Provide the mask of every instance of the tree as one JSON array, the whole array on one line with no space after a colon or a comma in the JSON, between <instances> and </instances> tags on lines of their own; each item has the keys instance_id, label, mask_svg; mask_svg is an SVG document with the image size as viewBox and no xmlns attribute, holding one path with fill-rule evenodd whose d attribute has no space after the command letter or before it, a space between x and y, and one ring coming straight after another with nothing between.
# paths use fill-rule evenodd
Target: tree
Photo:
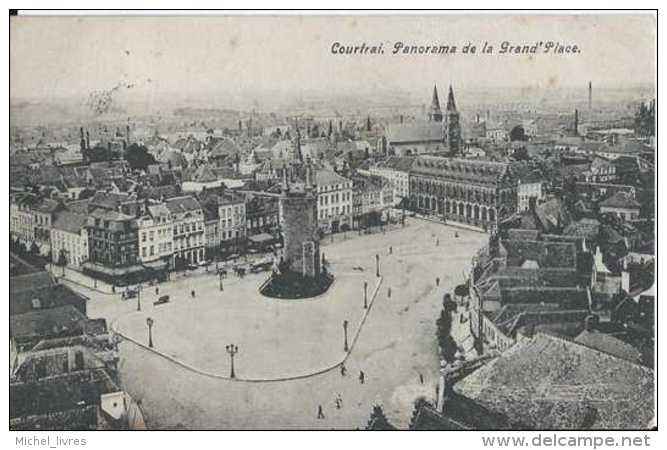
<instances>
[{"instance_id":1,"label":"tree","mask_svg":"<svg viewBox=\"0 0 667 450\"><path fill-rule=\"evenodd\" d=\"M126 148L124 155L125 160L126 160L131 168L135 170L145 170L148 166L152 164L156 164L155 158L150 154L145 146L134 143Z\"/></svg>"},{"instance_id":2,"label":"tree","mask_svg":"<svg viewBox=\"0 0 667 450\"><path fill-rule=\"evenodd\" d=\"M646 137L655 136L655 99L650 101L648 107L645 103L641 103L635 115L634 123L635 133L640 137Z\"/></svg>"},{"instance_id":3,"label":"tree","mask_svg":"<svg viewBox=\"0 0 667 450\"><path fill-rule=\"evenodd\" d=\"M516 125L510 132L510 140L511 142L518 141L526 141L527 139L527 135L526 137L525 131L522 125Z\"/></svg>"}]
</instances>

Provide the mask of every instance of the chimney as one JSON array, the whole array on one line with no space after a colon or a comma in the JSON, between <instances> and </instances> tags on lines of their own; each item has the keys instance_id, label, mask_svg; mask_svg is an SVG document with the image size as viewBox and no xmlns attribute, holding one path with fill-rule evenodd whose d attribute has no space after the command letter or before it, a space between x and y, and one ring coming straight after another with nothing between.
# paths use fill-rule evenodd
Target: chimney
<instances>
[{"instance_id":1,"label":"chimney","mask_svg":"<svg viewBox=\"0 0 667 450\"><path fill-rule=\"evenodd\" d=\"M128 146L130 143L130 126L128 123L126 126L126 140ZM157 130L156 128L156 132L157 134Z\"/></svg>"},{"instance_id":2,"label":"chimney","mask_svg":"<svg viewBox=\"0 0 667 450\"><path fill-rule=\"evenodd\" d=\"M577 137L579 135L578 128L578 109L575 109L574 120L574 133Z\"/></svg>"},{"instance_id":3,"label":"chimney","mask_svg":"<svg viewBox=\"0 0 667 450\"><path fill-rule=\"evenodd\" d=\"M90 148L90 136L88 131L86 131L86 149L89 150Z\"/></svg>"}]
</instances>

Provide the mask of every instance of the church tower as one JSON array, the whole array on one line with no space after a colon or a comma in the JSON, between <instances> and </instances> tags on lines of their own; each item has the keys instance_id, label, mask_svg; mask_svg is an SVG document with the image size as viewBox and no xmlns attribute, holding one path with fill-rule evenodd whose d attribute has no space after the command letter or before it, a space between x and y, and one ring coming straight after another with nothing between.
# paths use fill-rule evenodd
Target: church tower
<instances>
[{"instance_id":1,"label":"church tower","mask_svg":"<svg viewBox=\"0 0 667 450\"><path fill-rule=\"evenodd\" d=\"M444 123L445 131L445 143L449 149L450 155L456 155L460 153L461 141L460 115L456 108L456 104L452 87L450 84L446 108L445 125Z\"/></svg>"},{"instance_id":2,"label":"church tower","mask_svg":"<svg viewBox=\"0 0 667 450\"><path fill-rule=\"evenodd\" d=\"M437 89L435 84L433 90L432 102L429 111L428 116L428 120L434 122L442 122L443 116L440 106Z\"/></svg>"}]
</instances>

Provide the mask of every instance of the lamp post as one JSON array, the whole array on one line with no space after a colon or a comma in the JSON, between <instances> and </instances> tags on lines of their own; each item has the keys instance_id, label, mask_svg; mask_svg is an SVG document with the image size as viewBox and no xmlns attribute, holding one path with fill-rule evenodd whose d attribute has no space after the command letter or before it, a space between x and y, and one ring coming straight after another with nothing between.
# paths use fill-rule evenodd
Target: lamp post
<instances>
[{"instance_id":1,"label":"lamp post","mask_svg":"<svg viewBox=\"0 0 667 450\"><path fill-rule=\"evenodd\" d=\"M153 347L152 332L152 327L154 323L154 321L152 318L148 317L146 320L146 321L148 328L148 335L149 337L148 344L151 349Z\"/></svg>"},{"instance_id":2,"label":"lamp post","mask_svg":"<svg viewBox=\"0 0 667 450\"><path fill-rule=\"evenodd\" d=\"M364 283L364 309L366 309L368 308L367 303L367 290L368 284L366 280Z\"/></svg>"},{"instance_id":3,"label":"lamp post","mask_svg":"<svg viewBox=\"0 0 667 450\"><path fill-rule=\"evenodd\" d=\"M231 363L231 367L230 376L232 379L235 378L234 361L234 357L238 352L238 346L233 344L230 344L226 346L226 350L227 352L230 356Z\"/></svg>"},{"instance_id":4,"label":"lamp post","mask_svg":"<svg viewBox=\"0 0 667 450\"><path fill-rule=\"evenodd\" d=\"M347 333L348 321L346 320L343 321L344 337L344 351L347 352L349 351L347 336Z\"/></svg>"},{"instance_id":5,"label":"lamp post","mask_svg":"<svg viewBox=\"0 0 667 450\"><path fill-rule=\"evenodd\" d=\"M137 288L137 311L141 311L141 286L140 284Z\"/></svg>"},{"instance_id":6,"label":"lamp post","mask_svg":"<svg viewBox=\"0 0 667 450\"><path fill-rule=\"evenodd\" d=\"M380 277L379 266L379 262L380 258L379 254L376 254L376 277Z\"/></svg>"}]
</instances>

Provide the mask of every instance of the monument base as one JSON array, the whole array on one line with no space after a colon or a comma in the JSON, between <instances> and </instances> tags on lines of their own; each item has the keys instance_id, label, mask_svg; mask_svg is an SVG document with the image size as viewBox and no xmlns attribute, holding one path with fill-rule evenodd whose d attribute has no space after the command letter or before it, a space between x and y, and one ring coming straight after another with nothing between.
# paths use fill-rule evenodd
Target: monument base
<instances>
[{"instance_id":1,"label":"monument base","mask_svg":"<svg viewBox=\"0 0 667 450\"><path fill-rule=\"evenodd\" d=\"M326 292L333 282L334 278L332 274L325 272L316 277L307 277L295 272L286 272L272 275L271 279L260 289L260 293L266 297L282 299L304 299L318 296Z\"/></svg>"}]
</instances>

